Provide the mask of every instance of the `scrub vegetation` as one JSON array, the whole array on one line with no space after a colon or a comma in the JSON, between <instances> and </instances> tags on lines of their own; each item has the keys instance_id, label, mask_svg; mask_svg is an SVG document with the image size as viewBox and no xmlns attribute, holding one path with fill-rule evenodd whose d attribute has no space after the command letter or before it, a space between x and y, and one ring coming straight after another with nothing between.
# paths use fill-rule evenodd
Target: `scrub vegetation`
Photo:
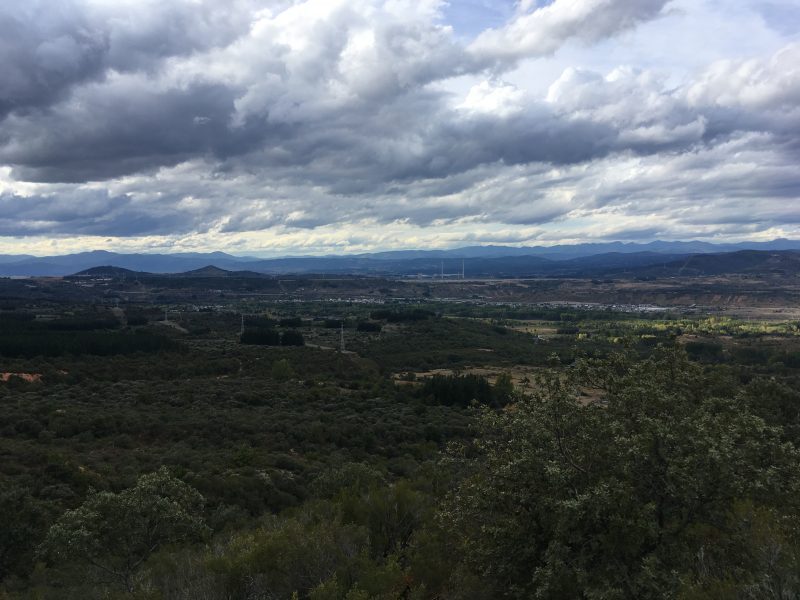
<instances>
[{"instance_id":1,"label":"scrub vegetation","mask_svg":"<svg viewBox=\"0 0 800 600\"><path fill-rule=\"evenodd\" d=\"M0 599L327 599L652 598L717 599L793 598L800 594L800 332L797 321L743 321L714 315L452 302L227 301L215 306L8 298L0 316Z\"/></svg>"}]
</instances>

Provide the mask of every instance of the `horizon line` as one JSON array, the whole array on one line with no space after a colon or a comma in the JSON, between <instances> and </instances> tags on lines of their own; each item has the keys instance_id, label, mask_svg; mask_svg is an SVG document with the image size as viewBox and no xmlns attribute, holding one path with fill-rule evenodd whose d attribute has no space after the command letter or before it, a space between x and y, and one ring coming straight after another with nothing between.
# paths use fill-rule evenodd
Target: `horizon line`
<instances>
[{"instance_id":1,"label":"horizon line","mask_svg":"<svg viewBox=\"0 0 800 600\"><path fill-rule=\"evenodd\" d=\"M566 248L586 246L598 246L619 244L630 246L645 246L658 243L675 244L704 244L714 246L731 246L751 244L767 244L779 242L796 243L800 246L800 239L778 237L766 240L710 241L699 239L656 239L645 242L621 240L595 241L568 243L560 242L552 244L539 243L530 245L498 242L486 243L478 243L437 248L411 247L384 249L376 249L368 251L315 254L274 253L269 256L261 256L255 255L260 250L247 250L242 254L236 254L223 250L186 250L170 251L166 250L150 252L138 250L128 251L99 248L68 252L62 254L0 253L4 257L40 258L61 257L93 253L103 253L121 255L164 256L197 255L223 254L235 258L250 258L266 260L275 259L303 258L352 257L391 253L410 252L449 252L466 249L479 248L539 249L556 248Z\"/></svg>"}]
</instances>

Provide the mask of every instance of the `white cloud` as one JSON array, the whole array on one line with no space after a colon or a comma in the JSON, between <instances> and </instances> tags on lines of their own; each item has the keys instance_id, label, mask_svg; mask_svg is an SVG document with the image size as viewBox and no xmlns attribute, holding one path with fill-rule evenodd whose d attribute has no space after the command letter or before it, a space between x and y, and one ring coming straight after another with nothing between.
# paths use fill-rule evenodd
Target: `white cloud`
<instances>
[{"instance_id":1,"label":"white cloud","mask_svg":"<svg viewBox=\"0 0 800 600\"><path fill-rule=\"evenodd\" d=\"M516 87L506 83L486 80L472 87L464 100L455 108L471 113L483 113L503 118L524 109L524 92Z\"/></svg>"},{"instance_id":2,"label":"white cloud","mask_svg":"<svg viewBox=\"0 0 800 600\"><path fill-rule=\"evenodd\" d=\"M45 5L34 3L12 15L21 23L0 39L0 144L0 232L21 250L41 246L37 236L74 236L83 243L151 247L287 248L317 251L505 239L518 241L641 236L758 236L770 231L792 232L798 228L800 96L800 46L795 38L768 24L759 1L738 0L725 10L709 0L557 0L548 4L528 2L492 14L509 14L508 23L484 30L467 43L448 21L458 6L435 0L348 0L238 1L224 7L210 0L142 2L69 1L42 20ZM467 14L482 14L473 2Z\"/></svg>"},{"instance_id":3,"label":"white cloud","mask_svg":"<svg viewBox=\"0 0 800 600\"><path fill-rule=\"evenodd\" d=\"M641 22L657 17L670 0L556 0L550 4L539 8L532 2L522 2L515 18L501 28L487 30L481 33L469 47L470 52L481 60L500 61L513 61L532 56L550 55L572 39L589 44L634 27Z\"/></svg>"},{"instance_id":4,"label":"white cloud","mask_svg":"<svg viewBox=\"0 0 800 600\"><path fill-rule=\"evenodd\" d=\"M717 62L710 66L697 82L690 86L687 93L688 102L693 105L713 105L723 107L744 108L749 110L791 112L800 107L800 42L789 45L767 59L759 57L744 61L726 60Z\"/></svg>"}]
</instances>

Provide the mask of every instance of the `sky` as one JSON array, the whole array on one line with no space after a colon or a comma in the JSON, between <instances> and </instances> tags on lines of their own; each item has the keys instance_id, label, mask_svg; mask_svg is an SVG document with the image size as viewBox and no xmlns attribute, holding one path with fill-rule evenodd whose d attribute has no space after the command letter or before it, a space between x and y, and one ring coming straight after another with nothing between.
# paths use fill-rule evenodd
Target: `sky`
<instances>
[{"instance_id":1,"label":"sky","mask_svg":"<svg viewBox=\"0 0 800 600\"><path fill-rule=\"evenodd\" d=\"M791 0L146 0L0 0L0 253L45 255L99 249L127 252L223 251L251 255L350 253L405 248L445 248L479 244L542 245L604 241L701 240L720 242L800 237L800 2Z\"/></svg>"}]
</instances>

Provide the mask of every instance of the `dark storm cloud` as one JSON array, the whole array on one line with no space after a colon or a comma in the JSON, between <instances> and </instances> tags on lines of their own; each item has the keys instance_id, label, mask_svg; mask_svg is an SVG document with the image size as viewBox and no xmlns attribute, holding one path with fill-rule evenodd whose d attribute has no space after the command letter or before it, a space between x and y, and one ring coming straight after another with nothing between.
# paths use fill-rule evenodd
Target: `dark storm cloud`
<instances>
[{"instance_id":1,"label":"dark storm cloud","mask_svg":"<svg viewBox=\"0 0 800 600\"><path fill-rule=\"evenodd\" d=\"M378 129L367 122L360 132L341 133L332 127L326 131L298 129L295 137L285 143L292 150L285 159L294 161L283 166L303 166L302 172L284 171L289 177L295 175L312 183L327 185L334 194L367 194L388 184L407 184L421 180L446 178L489 164L496 163L510 165L544 162L560 164L573 164L608 154L617 144L617 132L607 125L580 120L561 120L544 109L500 119L485 115L466 117L438 112L429 114L430 122L414 123L385 137L369 135ZM403 121L399 114L396 120Z\"/></svg>"},{"instance_id":2,"label":"dark storm cloud","mask_svg":"<svg viewBox=\"0 0 800 600\"><path fill-rule=\"evenodd\" d=\"M247 27L248 17L246 11L236 10L241 4L234 2L232 7L184 0L168 2L122 2L106 5L89 3L79 0L26 0L22 2L7 1L0 3L0 118L12 111L25 111L49 106L65 98L74 87L90 81L103 79L110 71L122 72L159 69L167 58L188 55L196 51L232 42Z\"/></svg>"},{"instance_id":3,"label":"dark storm cloud","mask_svg":"<svg viewBox=\"0 0 800 600\"><path fill-rule=\"evenodd\" d=\"M81 190L80 192L66 190L50 195L23 196L5 193L0 195L0 235L12 236L46 234L63 234L117 236L160 235L189 232L209 224L203 221L214 213L213 209L199 213L190 206L181 207L180 203L163 197L138 198L128 194L112 195L104 190Z\"/></svg>"},{"instance_id":4,"label":"dark storm cloud","mask_svg":"<svg viewBox=\"0 0 800 600\"><path fill-rule=\"evenodd\" d=\"M4 2L0 4L0 118L11 111L48 105L60 98L71 86L96 76L102 69L109 44L102 32L93 29L83 14L70 2L48 2L35 0L31 2Z\"/></svg>"},{"instance_id":5,"label":"dark storm cloud","mask_svg":"<svg viewBox=\"0 0 800 600\"><path fill-rule=\"evenodd\" d=\"M699 223L689 204L702 202L733 224L738 198L793 201L800 183L790 161L800 157L800 47L791 45L769 58L720 62L677 86L646 70L627 67L604 73L568 68L543 98L502 82L502 76L526 58L551 55L566 44L591 44L664 15L668 0L559 0L550 3L520 2L509 19L466 43L440 22L438 1L373 0L217 3L212 1L94 2L66 1L0 6L0 166L9 167L12 181L46 184L31 192L0 195L0 236L57 233L127 236L216 231L233 233L284 227L301 230L344 222L406 223L416 226L464 221L522 226L549 223L577 213L621 207L626 216L670 215L674 222ZM452 77L466 75L476 84L463 100L451 90ZM769 206L762 223L789 222L794 210L776 211Z\"/></svg>"},{"instance_id":6,"label":"dark storm cloud","mask_svg":"<svg viewBox=\"0 0 800 600\"><path fill-rule=\"evenodd\" d=\"M284 44L257 39L265 55L253 59L276 77L263 89L257 73L247 73L250 80L238 84L203 80L176 85L169 79L129 75L125 72L158 70L166 59L224 43L247 34L246 12L226 19L209 3L159 3L142 12L129 5L89 7L76 1L56 5L58 10L48 15L45 4L34 3L22 11L6 10L7 27L18 36L7 44L5 68L25 75L3 78L9 82L0 102L18 111L2 124L0 160L15 167L14 177L21 180L75 182L106 179L172 165L210 153L221 158L249 153L261 144L270 165L304 166L320 159L333 165L332 179L347 171L348 154L359 157L369 168L380 167L373 179L381 181L443 176L489 162L512 164L540 161L571 162L586 160L608 151L610 134L602 124L559 122L533 114L514 123L456 122L420 87L429 82L458 73L475 71L484 60L481 50L466 54L444 30L418 19L407 22L394 17L374 25L368 53L346 46L354 24L369 25L355 8L343 8L318 26L309 59L293 65ZM401 135L417 137L421 149L396 147L397 155L376 155L374 135L381 127L380 119L409 124ZM323 83L336 78L360 99L328 114L314 114L314 102L329 91ZM630 20L649 18L661 2L649 1L645 10L619 0L613 3L622 27ZM536 35L547 36L547 49L578 34L586 16L569 17L570 26L554 33L543 29ZM262 93L261 106L240 123L233 124L235 102ZM302 125L279 121L288 101L290 107L308 105ZM352 181L331 186L334 193L368 193L369 182ZM542 51L522 40L518 57ZM424 112L399 114L420 101L429 104ZM615 29L609 21L589 37L609 34ZM434 113L439 121L431 126L419 118ZM70 90L70 101L56 102ZM56 103L48 110L33 110Z\"/></svg>"},{"instance_id":7,"label":"dark storm cloud","mask_svg":"<svg viewBox=\"0 0 800 600\"><path fill-rule=\"evenodd\" d=\"M79 102L25 117L11 116L4 123L5 134L16 140L23 140L0 153L3 159L14 166L13 174L17 179L42 182L76 182L107 179L177 164L193 157L209 154L222 158L247 151L261 143L269 129L264 122L233 127L229 123L234 110L235 92L224 86L199 83L163 91L152 90L135 79L104 83L101 91L81 90Z\"/></svg>"}]
</instances>

